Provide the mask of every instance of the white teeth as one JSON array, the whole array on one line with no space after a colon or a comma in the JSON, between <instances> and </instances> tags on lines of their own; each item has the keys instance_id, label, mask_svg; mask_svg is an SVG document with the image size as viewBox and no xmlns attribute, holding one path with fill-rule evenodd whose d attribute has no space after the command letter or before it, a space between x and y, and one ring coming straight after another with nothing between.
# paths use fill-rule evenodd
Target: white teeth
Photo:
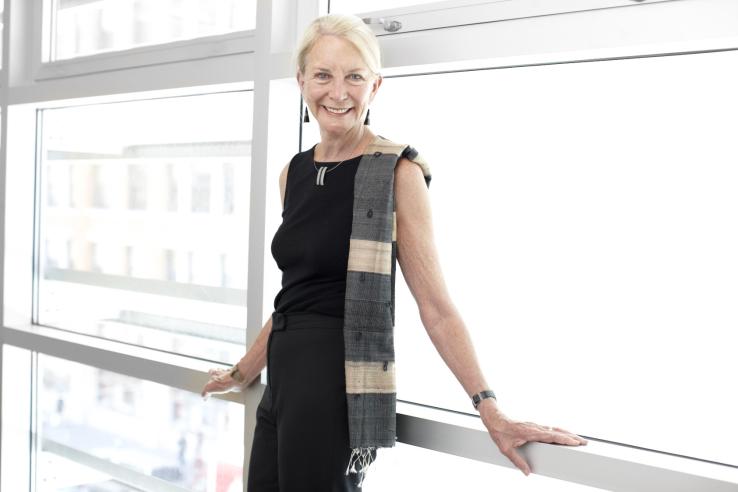
<instances>
[{"instance_id":1,"label":"white teeth","mask_svg":"<svg viewBox=\"0 0 738 492\"><path fill-rule=\"evenodd\" d=\"M333 113L342 114L346 112L352 108L332 108L325 106L324 106L328 111Z\"/></svg>"}]
</instances>

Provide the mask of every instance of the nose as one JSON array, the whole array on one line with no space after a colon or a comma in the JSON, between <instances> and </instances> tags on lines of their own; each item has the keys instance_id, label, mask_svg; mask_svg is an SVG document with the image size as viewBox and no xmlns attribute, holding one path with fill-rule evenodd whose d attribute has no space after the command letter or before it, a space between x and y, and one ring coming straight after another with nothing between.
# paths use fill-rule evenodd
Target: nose
<instances>
[{"instance_id":1,"label":"nose","mask_svg":"<svg viewBox=\"0 0 738 492\"><path fill-rule=\"evenodd\" d=\"M346 84L344 80L340 77L334 77L331 83L329 94L330 98L337 101L341 101L347 98Z\"/></svg>"}]
</instances>

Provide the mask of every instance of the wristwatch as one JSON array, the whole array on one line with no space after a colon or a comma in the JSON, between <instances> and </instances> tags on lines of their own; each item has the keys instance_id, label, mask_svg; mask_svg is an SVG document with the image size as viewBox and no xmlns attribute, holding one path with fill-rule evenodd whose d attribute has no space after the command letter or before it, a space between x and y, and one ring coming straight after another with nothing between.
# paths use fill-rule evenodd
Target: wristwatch
<instances>
[{"instance_id":1,"label":"wristwatch","mask_svg":"<svg viewBox=\"0 0 738 492\"><path fill-rule=\"evenodd\" d=\"M492 398L496 400L496 396L492 390L484 390L472 396L472 400L475 410L481 401L486 398Z\"/></svg>"},{"instance_id":2,"label":"wristwatch","mask_svg":"<svg viewBox=\"0 0 738 492\"><path fill-rule=\"evenodd\" d=\"M245 382L245 379L243 375L240 371L237 365L238 364L234 364L230 370L229 373L230 377L237 382L241 384Z\"/></svg>"}]
</instances>

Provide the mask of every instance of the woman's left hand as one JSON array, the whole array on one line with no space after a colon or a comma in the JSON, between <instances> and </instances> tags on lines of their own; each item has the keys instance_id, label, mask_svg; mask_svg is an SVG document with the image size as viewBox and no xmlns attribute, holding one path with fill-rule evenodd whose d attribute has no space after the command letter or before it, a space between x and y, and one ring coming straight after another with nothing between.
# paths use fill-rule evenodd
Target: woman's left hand
<instances>
[{"instance_id":1,"label":"woman's left hand","mask_svg":"<svg viewBox=\"0 0 738 492\"><path fill-rule=\"evenodd\" d=\"M566 430L556 427L548 427L529 422L517 422L504 415L490 399L481 401L477 409L490 435L502 454L506 457L527 476L531 473L530 467L523 457L517 452L517 448L528 442L542 442L574 446L587 445L587 440Z\"/></svg>"}]
</instances>

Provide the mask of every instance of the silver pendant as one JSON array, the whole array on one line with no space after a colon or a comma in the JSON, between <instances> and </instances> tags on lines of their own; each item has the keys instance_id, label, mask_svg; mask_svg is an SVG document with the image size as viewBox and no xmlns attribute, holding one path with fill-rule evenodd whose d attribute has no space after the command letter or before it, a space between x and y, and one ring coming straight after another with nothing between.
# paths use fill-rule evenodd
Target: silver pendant
<instances>
[{"instance_id":1,"label":"silver pendant","mask_svg":"<svg viewBox=\"0 0 738 492\"><path fill-rule=\"evenodd\" d=\"M323 186L324 186L324 179L327 167L320 167L318 170L316 178L316 185Z\"/></svg>"}]
</instances>

